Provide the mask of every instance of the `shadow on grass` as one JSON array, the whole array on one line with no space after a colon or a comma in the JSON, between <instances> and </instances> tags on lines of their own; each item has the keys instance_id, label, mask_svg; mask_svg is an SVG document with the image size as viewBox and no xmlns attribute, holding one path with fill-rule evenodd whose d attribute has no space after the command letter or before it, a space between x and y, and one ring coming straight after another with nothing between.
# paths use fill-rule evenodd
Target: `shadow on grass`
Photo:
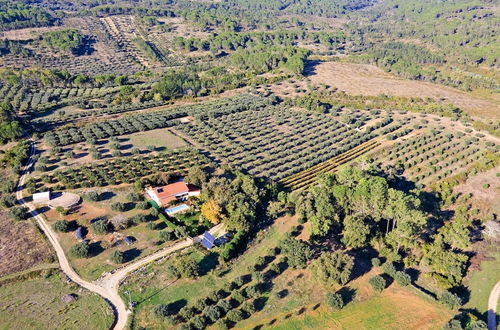
<instances>
[{"instance_id":1,"label":"shadow on grass","mask_svg":"<svg viewBox=\"0 0 500 330\"><path fill-rule=\"evenodd\" d=\"M218 261L218 255L214 253L210 253L204 257L199 263L200 271L200 276L206 275L210 270L215 269L219 262Z\"/></svg>"},{"instance_id":2,"label":"shadow on grass","mask_svg":"<svg viewBox=\"0 0 500 330\"><path fill-rule=\"evenodd\" d=\"M136 248L132 248L124 252L124 258L125 262L128 262L136 258L141 255L142 251Z\"/></svg>"}]
</instances>

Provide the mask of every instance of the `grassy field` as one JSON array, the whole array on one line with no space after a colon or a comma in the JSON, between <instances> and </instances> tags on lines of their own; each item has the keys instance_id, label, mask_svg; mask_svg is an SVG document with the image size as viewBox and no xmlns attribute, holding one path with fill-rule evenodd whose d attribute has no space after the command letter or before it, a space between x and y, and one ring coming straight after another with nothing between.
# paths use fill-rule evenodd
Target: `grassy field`
<instances>
[{"instance_id":1,"label":"grassy field","mask_svg":"<svg viewBox=\"0 0 500 330\"><path fill-rule=\"evenodd\" d=\"M480 270L472 272L468 283L468 287L471 292L470 299L465 307L477 309L481 314L485 314L487 312L488 298L491 290L498 281L500 280L499 271L500 251L488 253L489 260L482 261L480 265Z\"/></svg>"},{"instance_id":2,"label":"grassy field","mask_svg":"<svg viewBox=\"0 0 500 330\"><path fill-rule=\"evenodd\" d=\"M138 303L134 316L136 326L158 329L169 328L167 324L160 322L151 312L153 306L159 304L177 302L184 304L189 304L206 295L227 281L244 274L248 274L247 267L254 264L258 256L265 255L268 249L276 245L278 241L290 227L296 223L296 218L280 218L273 227L255 239L255 244L220 276L213 271L208 271L205 275L195 279L185 279L173 280L168 277L165 271L166 263L150 265L144 272L138 273L128 279L121 288L121 292L130 291L133 301ZM210 255L204 258L205 265L213 264L215 260ZM192 252L197 254L199 260L204 259L200 252Z\"/></svg>"},{"instance_id":3,"label":"grassy field","mask_svg":"<svg viewBox=\"0 0 500 330\"><path fill-rule=\"evenodd\" d=\"M125 137L129 139L127 142L131 144L135 147L140 149L144 149L149 146L161 147L169 149L173 149L181 147L186 146L186 144L183 140L176 136L172 134L169 130L165 129L158 129L145 132L136 133Z\"/></svg>"},{"instance_id":4,"label":"grassy field","mask_svg":"<svg viewBox=\"0 0 500 330\"><path fill-rule=\"evenodd\" d=\"M85 291L81 291L78 287L66 284L61 279L58 273L47 278L37 278L24 281L11 283L0 286L0 329L108 329L113 321L113 316L110 308L105 301L96 295ZM74 302L66 303L61 300L64 295L72 293L78 295L78 299Z\"/></svg>"},{"instance_id":5,"label":"grassy field","mask_svg":"<svg viewBox=\"0 0 500 330\"><path fill-rule=\"evenodd\" d=\"M456 89L432 83L405 79L400 78L385 72L381 69L373 65L336 62L324 62L309 69L310 73L309 77L313 83L324 83L337 88L349 94L360 95L374 95L384 94L388 95L442 99L446 102L451 103L480 118L499 119L498 104L499 100L488 100L471 95Z\"/></svg>"},{"instance_id":6,"label":"grassy field","mask_svg":"<svg viewBox=\"0 0 500 330\"><path fill-rule=\"evenodd\" d=\"M9 216L6 211L0 213L0 253L2 257L0 259L0 277L12 273L22 271L29 268L47 261L50 262L52 257L52 252L49 247L43 236L32 222L26 221L15 222Z\"/></svg>"},{"instance_id":7,"label":"grassy field","mask_svg":"<svg viewBox=\"0 0 500 330\"><path fill-rule=\"evenodd\" d=\"M339 311L334 311L325 306L321 306L315 310L311 308L300 315L288 313L280 316L274 321L270 320L266 324L273 323L272 329L290 330L295 329L439 329L450 319L451 313L443 309L443 307L418 296L412 289L390 288L379 294L374 294L366 300L351 304Z\"/></svg>"}]
</instances>

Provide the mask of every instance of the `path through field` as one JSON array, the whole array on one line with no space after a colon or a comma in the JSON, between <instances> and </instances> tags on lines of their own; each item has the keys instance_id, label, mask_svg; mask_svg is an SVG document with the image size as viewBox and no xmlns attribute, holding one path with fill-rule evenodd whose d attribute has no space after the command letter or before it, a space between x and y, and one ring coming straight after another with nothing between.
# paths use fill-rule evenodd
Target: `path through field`
<instances>
[{"instance_id":1,"label":"path through field","mask_svg":"<svg viewBox=\"0 0 500 330\"><path fill-rule=\"evenodd\" d=\"M129 264L93 282L86 281L77 274L71 266L57 238L56 234L41 215L32 204L25 201L22 195L22 187L35 162L33 156L36 150L32 142L30 157L27 164L23 169L16 191L16 196L19 204L28 208L42 230L54 248L57 255L59 264L62 270L72 281L86 289L99 295L105 299L112 307L116 319L110 329L122 330L126 327L128 317L131 312L123 301L118 292L120 283L132 272L154 261L192 245L197 238L193 239L189 238ZM223 226L220 224L209 230L213 234L223 232Z\"/></svg>"}]
</instances>

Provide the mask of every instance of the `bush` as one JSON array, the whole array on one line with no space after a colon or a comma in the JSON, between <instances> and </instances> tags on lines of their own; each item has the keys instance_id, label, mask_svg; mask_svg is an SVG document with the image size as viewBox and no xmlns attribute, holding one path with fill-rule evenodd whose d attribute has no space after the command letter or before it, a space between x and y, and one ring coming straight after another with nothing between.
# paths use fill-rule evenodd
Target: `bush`
<instances>
[{"instance_id":1,"label":"bush","mask_svg":"<svg viewBox=\"0 0 500 330\"><path fill-rule=\"evenodd\" d=\"M161 242L166 242L172 240L174 238L171 232L164 230L159 233L159 237Z\"/></svg>"},{"instance_id":2,"label":"bush","mask_svg":"<svg viewBox=\"0 0 500 330\"><path fill-rule=\"evenodd\" d=\"M484 185L483 183L483 188L486 189L488 189L490 186L490 184L486 183Z\"/></svg>"},{"instance_id":3,"label":"bush","mask_svg":"<svg viewBox=\"0 0 500 330\"><path fill-rule=\"evenodd\" d=\"M89 244L85 241L81 242L76 244L77 245L72 246L70 250L70 254L74 257L79 258L85 258L89 256L90 250Z\"/></svg>"},{"instance_id":4,"label":"bush","mask_svg":"<svg viewBox=\"0 0 500 330\"><path fill-rule=\"evenodd\" d=\"M90 191L84 195L84 199L87 199L88 201L95 202L99 201L100 197L100 194L94 191Z\"/></svg>"},{"instance_id":5,"label":"bush","mask_svg":"<svg viewBox=\"0 0 500 330\"><path fill-rule=\"evenodd\" d=\"M143 201L143 196L141 194L134 192L130 192L132 193L127 194L127 199L133 202L136 202Z\"/></svg>"},{"instance_id":6,"label":"bush","mask_svg":"<svg viewBox=\"0 0 500 330\"><path fill-rule=\"evenodd\" d=\"M20 206L16 206L11 208L9 213L12 218L17 221L24 220L26 220L29 216L29 209L25 207Z\"/></svg>"},{"instance_id":7,"label":"bush","mask_svg":"<svg viewBox=\"0 0 500 330\"><path fill-rule=\"evenodd\" d=\"M111 209L118 212L124 212L126 208L125 204L120 202L116 202L111 204Z\"/></svg>"},{"instance_id":8,"label":"bush","mask_svg":"<svg viewBox=\"0 0 500 330\"><path fill-rule=\"evenodd\" d=\"M196 315L191 321L191 322L196 329L205 329L206 325L206 318L201 315Z\"/></svg>"},{"instance_id":9,"label":"bush","mask_svg":"<svg viewBox=\"0 0 500 330\"><path fill-rule=\"evenodd\" d=\"M216 329L221 330L225 330L229 329L227 324L225 320L223 319L219 319L214 325Z\"/></svg>"},{"instance_id":10,"label":"bush","mask_svg":"<svg viewBox=\"0 0 500 330\"><path fill-rule=\"evenodd\" d=\"M386 280L382 277L378 275L375 276L369 279L369 283L375 291L379 292L383 291L384 288L385 290L386 284Z\"/></svg>"},{"instance_id":11,"label":"bush","mask_svg":"<svg viewBox=\"0 0 500 330\"><path fill-rule=\"evenodd\" d=\"M65 232L69 231L69 226L68 222L63 220L59 220L54 223L52 227L56 232Z\"/></svg>"},{"instance_id":12,"label":"bush","mask_svg":"<svg viewBox=\"0 0 500 330\"><path fill-rule=\"evenodd\" d=\"M409 275L402 271L397 271L395 274L394 278L397 283L402 286L406 286L410 285L411 281L411 277Z\"/></svg>"},{"instance_id":13,"label":"bush","mask_svg":"<svg viewBox=\"0 0 500 330\"><path fill-rule=\"evenodd\" d=\"M371 262L374 267L379 267L381 264L381 262L379 258L373 258L372 257Z\"/></svg>"},{"instance_id":14,"label":"bush","mask_svg":"<svg viewBox=\"0 0 500 330\"><path fill-rule=\"evenodd\" d=\"M339 309L343 308L344 304L344 302L342 296L338 293L329 292L326 296L326 301L329 306L335 309Z\"/></svg>"},{"instance_id":15,"label":"bush","mask_svg":"<svg viewBox=\"0 0 500 330\"><path fill-rule=\"evenodd\" d=\"M140 210L144 210L149 208L150 206L151 205L147 202L145 201L141 201L136 203L135 208L139 209Z\"/></svg>"},{"instance_id":16,"label":"bush","mask_svg":"<svg viewBox=\"0 0 500 330\"><path fill-rule=\"evenodd\" d=\"M110 258L111 261L116 264L120 264L124 262L125 260L124 255L125 254L121 251L116 250L112 252Z\"/></svg>"},{"instance_id":17,"label":"bush","mask_svg":"<svg viewBox=\"0 0 500 330\"><path fill-rule=\"evenodd\" d=\"M109 228L109 226L107 220L103 219L96 221L91 224L91 227L94 233L95 234L99 235L103 235L107 233Z\"/></svg>"},{"instance_id":18,"label":"bush","mask_svg":"<svg viewBox=\"0 0 500 330\"><path fill-rule=\"evenodd\" d=\"M226 318L231 321L236 323L244 319L244 317L243 312L238 309L234 309L230 311L227 314Z\"/></svg>"},{"instance_id":19,"label":"bush","mask_svg":"<svg viewBox=\"0 0 500 330\"><path fill-rule=\"evenodd\" d=\"M211 321L213 323L217 321L221 316L221 312L218 306L208 306L203 310L203 314L208 317Z\"/></svg>"},{"instance_id":20,"label":"bush","mask_svg":"<svg viewBox=\"0 0 500 330\"><path fill-rule=\"evenodd\" d=\"M445 291L439 295L438 300L441 303L445 305L449 308L453 310L454 310L460 307L462 303L460 298L455 294L452 293L448 291Z\"/></svg>"},{"instance_id":21,"label":"bush","mask_svg":"<svg viewBox=\"0 0 500 330\"><path fill-rule=\"evenodd\" d=\"M394 278L397 271L393 263L391 262L387 262L389 263L385 263L382 268L383 268L384 272Z\"/></svg>"}]
</instances>

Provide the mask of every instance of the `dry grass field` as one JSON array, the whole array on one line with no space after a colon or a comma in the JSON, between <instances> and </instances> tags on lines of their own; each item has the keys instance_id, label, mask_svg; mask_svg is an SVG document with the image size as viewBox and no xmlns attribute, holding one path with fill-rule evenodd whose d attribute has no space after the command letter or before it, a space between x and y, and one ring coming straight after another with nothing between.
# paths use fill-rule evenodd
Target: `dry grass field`
<instances>
[{"instance_id":1,"label":"dry grass field","mask_svg":"<svg viewBox=\"0 0 500 330\"><path fill-rule=\"evenodd\" d=\"M0 212L0 276L2 276L16 272L22 271L39 264L48 261L52 254L48 244L35 226L29 221L15 222L10 218L6 212Z\"/></svg>"},{"instance_id":2,"label":"dry grass field","mask_svg":"<svg viewBox=\"0 0 500 330\"><path fill-rule=\"evenodd\" d=\"M395 96L418 97L424 98L429 97L451 103L461 108L474 116L485 119L489 118L494 119L500 119L500 100L498 97L495 101L484 100L449 87L431 83L400 78L385 72L376 66L364 64L357 64L338 62L323 62L308 68L308 76L314 84L323 83L339 89L349 94L360 95L369 95L374 96L382 94Z\"/></svg>"}]
</instances>

